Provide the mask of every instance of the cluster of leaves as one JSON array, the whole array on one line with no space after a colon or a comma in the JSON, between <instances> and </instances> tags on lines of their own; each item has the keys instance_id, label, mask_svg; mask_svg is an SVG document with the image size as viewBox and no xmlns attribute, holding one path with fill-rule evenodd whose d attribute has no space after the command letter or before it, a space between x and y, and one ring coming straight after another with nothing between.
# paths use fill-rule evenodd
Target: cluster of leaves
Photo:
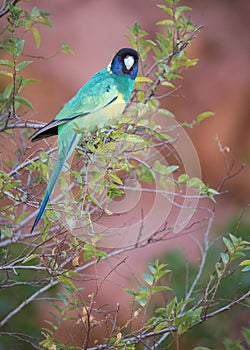
<instances>
[{"instance_id":1,"label":"cluster of leaves","mask_svg":"<svg viewBox=\"0 0 250 350\"><path fill-rule=\"evenodd\" d=\"M246 241L231 234L227 237L223 237L222 239L227 249L227 253L220 253L221 259L214 266L214 272L211 274L204 291L200 290L199 295L195 294L196 298L187 296L179 298L173 293L172 284L159 284L159 279L165 278L172 272L166 264L160 264L158 260L148 265L149 273L145 273L142 277L147 286L139 286L139 291L131 290L125 290L130 294L134 296L134 300L140 305L139 312L143 311L145 313L148 306L153 300L153 295L158 292L162 293L168 291L168 303L162 307L155 308L155 315L148 320L140 334L133 339L135 343L139 342L143 337L144 331L153 332L155 337L164 335L168 338L175 337L179 337L194 327L204 322L216 309L216 313L223 312L224 301L218 302L217 298L216 308L213 305L217 297L218 289L221 285L221 281L227 277L235 266L234 262L237 260L237 268L248 265L242 269L243 273L249 270L249 260L243 260L250 248L250 242ZM230 349L230 346L241 343L238 341L234 341L228 338L225 342L226 349ZM249 342L249 332L246 327L243 334L247 342ZM127 342L131 344L131 337L123 337L121 345ZM162 347L165 343L166 349L173 342L170 338L166 343L162 342Z\"/></svg>"},{"instance_id":2,"label":"cluster of leaves","mask_svg":"<svg viewBox=\"0 0 250 350\"><path fill-rule=\"evenodd\" d=\"M179 88L173 83L180 78L180 71L185 68L189 68L197 64L198 60L188 58L185 52L185 48L193 38L195 34L201 27L196 28L186 15L186 12L192 9L186 6L178 6L178 1L166 1L166 5L158 5L158 7L164 11L168 18L155 23L159 26L163 27L163 33L156 33L156 40L154 41L147 39L148 33L142 30L139 23L135 23L133 27L128 27L131 35L127 37L133 47L140 52L141 59L144 63L142 67L143 76L139 76L137 83L138 92L136 98L138 102L144 102L150 100L150 103L158 107L159 105L159 99L170 94ZM153 50L155 63L149 68L146 62L148 55ZM170 91L160 96L155 95L159 85L169 89ZM143 88L143 83L147 86Z\"/></svg>"},{"instance_id":3,"label":"cluster of leaves","mask_svg":"<svg viewBox=\"0 0 250 350\"><path fill-rule=\"evenodd\" d=\"M31 109L33 109L32 103L20 94L23 89L30 84L38 81L34 79L24 79L22 75L20 74L23 69L33 62L29 60L21 60L20 57L23 52L25 40L20 38L21 34L21 30L32 30L36 43L38 48L40 45L40 34L36 24L42 24L50 27L52 26L48 13L39 9L38 7L34 7L30 14L26 11L16 5L12 5L10 1L9 5L9 14L7 17L7 24L4 29L9 32L9 36L7 37L6 42L2 43L0 47L9 54L10 58L5 58L0 60L0 65L9 69L1 70L0 74L9 77L11 81L0 95L1 113L10 110L11 117L16 117L16 111L20 106L20 104Z\"/></svg>"}]
</instances>

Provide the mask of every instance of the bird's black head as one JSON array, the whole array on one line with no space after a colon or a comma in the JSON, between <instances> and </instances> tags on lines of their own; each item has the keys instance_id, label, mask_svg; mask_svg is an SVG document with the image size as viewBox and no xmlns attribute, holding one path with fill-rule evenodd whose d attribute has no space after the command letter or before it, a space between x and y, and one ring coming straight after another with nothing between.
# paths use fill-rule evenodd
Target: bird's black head
<instances>
[{"instance_id":1,"label":"bird's black head","mask_svg":"<svg viewBox=\"0 0 250 350\"><path fill-rule=\"evenodd\" d=\"M127 76L134 80L136 78L138 71L138 63L139 57L138 53L134 49L128 48L122 48L124 49L120 49L114 57L111 63L111 72L117 75L122 76Z\"/></svg>"}]
</instances>

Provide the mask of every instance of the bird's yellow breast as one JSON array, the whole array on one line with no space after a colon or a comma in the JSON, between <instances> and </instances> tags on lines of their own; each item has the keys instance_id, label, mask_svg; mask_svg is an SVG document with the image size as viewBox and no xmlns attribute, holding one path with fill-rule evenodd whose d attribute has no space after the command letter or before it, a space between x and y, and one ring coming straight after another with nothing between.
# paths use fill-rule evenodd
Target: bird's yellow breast
<instances>
[{"instance_id":1,"label":"bird's yellow breast","mask_svg":"<svg viewBox=\"0 0 250 350\"><path fill-rule=\"evenodd\" d=\"M117 98L115 101L103 108L103 112L107 117L108 119L112 119L117 117L122 113L124 109L126 104L123 97L121 93L119 93Z\"/></svg>"},{"instance_id":2,"label":"bird's yellow breast","mask_svg":"<svg viewBox=\"0 0 250 350\"><path fill-rule=\"evenodd\" d=\"M107 125L114 119L118 117L121 115L126 105L126 104L123 97L121 93L119 93L118 96L115 101L114 101L103 108L99 109L101 110L96 110L96 111L78 118L73 122L74 126L74 128L79 130L80 130L81 133L92 132Z\"/></svg>"}]
</instances>

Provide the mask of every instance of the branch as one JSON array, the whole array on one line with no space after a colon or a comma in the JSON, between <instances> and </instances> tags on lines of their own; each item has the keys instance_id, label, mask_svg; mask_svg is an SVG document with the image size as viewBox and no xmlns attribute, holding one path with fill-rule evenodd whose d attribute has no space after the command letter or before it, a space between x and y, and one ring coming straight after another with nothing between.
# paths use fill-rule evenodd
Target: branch
<instances>
[{"instance_id":1,"label":"branch","mask_svg":"<svg viewBox=\"0 0 250 350\"><path fill-rule=\"evenodd\" d=\"M164 339L166 334L169 334L177 331L177 328L173 326L169 326L156 332L152 331L148 331L148 332L125 339L123 339L123 344L116 344L116 349L120 348L124 348L125 350L126 344L132 344L139 343L141 340L162 335L164 335ZM247 299L250 295L250 290L241 297L237 299L236 299L227 305L201 318L200 319L193 327L197 326L204 322L207 318L210 318L215 316L218 314L228 310L237 304L241 303L243 300ZM113 349L115 348L111 345L107 344L103 344L98 346L89 348L87 349L90 350ZM180 315L180 317L182 316L184 315ZM159 345L158 342L157 345Z\"/></svg>"},{"instance_id":2,"label":"branch","mask_svg":"<svg viewBox=\"0 0 250 350\"><path fill-rule=\"evenodd\" d=\"M17 3L21 1L22 0L4 0L3 3L2 7L0 9L0 17L2 17L8 13L9 11L9 4L12 4L13 6L17 4Z\"/></svg>"},{"instance_id":3,"label":"branch","mask_svg":"<svg viewBox=\"0 0 250 350\"><path fill-rule=\"evenodd\" d=\"M59 283L58 280L53 280L52 278L51 282L42 288L40 289L28 298L21 303L4 318L0 323L0 328L4 326L11 318L17 314L27 305L37 298L37 296L38 296L51 288Z\"/></svg>"}]
</instances>

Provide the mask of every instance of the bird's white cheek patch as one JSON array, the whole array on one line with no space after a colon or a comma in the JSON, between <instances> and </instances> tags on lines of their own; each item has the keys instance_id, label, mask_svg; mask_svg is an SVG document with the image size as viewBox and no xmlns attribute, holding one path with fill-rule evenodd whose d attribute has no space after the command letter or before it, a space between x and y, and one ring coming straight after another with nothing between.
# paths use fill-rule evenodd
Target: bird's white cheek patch
<instances>
[{"instance_id":1,"label":"bird's white cheek patch","mask_svg":"<svg viewBox=\"0 0 250 350\"><path fill-rule=\"evenodd\" d=\"M134 58L133 56L129 56L129 55L125 57L124 62L125 65L127 70L130 70L131 68L134 64Z\"/></svg>"}]
</instances>

